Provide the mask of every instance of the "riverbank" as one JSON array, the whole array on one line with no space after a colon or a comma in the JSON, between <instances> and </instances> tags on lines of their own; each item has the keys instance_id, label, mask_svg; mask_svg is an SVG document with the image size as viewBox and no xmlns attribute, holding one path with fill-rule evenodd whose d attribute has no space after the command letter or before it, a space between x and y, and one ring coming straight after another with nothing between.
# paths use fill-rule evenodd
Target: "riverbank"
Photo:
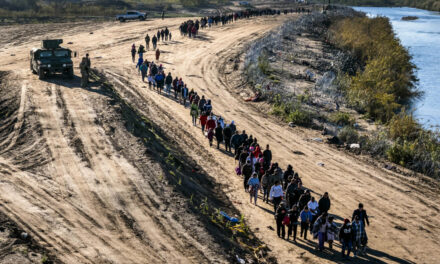
<instances>
[{"instance_id":1,"label":"riverbank","mask_svg":"<svg viewBox=\"0 0 440 264\"><path fill-rule=\"evenodd\" d=\"M426 10L435 11L440 11L440 0L419 0L415 1L411 0L355 0L357 1L351 0L333 0L332 3L335 4L340 4L352 6L387 7L412 7ZM320 0L316 1L325 4L329 2L326 0Z\"/></svg>"},{"instance_id":2,"label":"riverbank","mask_svg":"<svg viewBox=\"0 0 440 264\"><path fill-rule=\"evenodd\" d=\"M368 154L380 159L384 159L438 179L440 171L440 166L437 158L440 152L439 135L435 132L423 129L410 112L401 111L401 107L407 107L420 94L415 88L414 67L411 62L411 57L395 37L388 20L380 18L370 19L348 8L338 8L326 14L314 13L299 20L286 22L280 29L269 34L251 45L245 59L245 72L253 93L262 94L262 99L269 103L265 112L276 115L292 126L299 125L323 130L323 134L330 134L329 142L336 143L357 153ZM381 50L399 54L393 57L382 54ZM368 33L364 29L369 27L376 29ZM389 168L398 169L394 164Z\"/></svg>"}]
</instances>

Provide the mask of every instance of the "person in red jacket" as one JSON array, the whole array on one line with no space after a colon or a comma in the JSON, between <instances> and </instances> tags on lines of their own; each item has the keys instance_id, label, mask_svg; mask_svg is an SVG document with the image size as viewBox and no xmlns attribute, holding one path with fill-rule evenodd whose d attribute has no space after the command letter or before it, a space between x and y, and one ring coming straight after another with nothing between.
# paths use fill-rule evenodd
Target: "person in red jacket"
<instances>
[{"instance_id":1,"label":"person in red jacket","mask_svg":"<svg viewBox=\"0 0 440 264\"><path fill-rule=\"evenodd\" d=\"M206 125L206 129L209 131L211 129L215 129L216 127L216 122L213 116L211 115L210 115L207 121Z\"/></svg>"},{"instance_id":2,"label":"person in red jacket","mask_svg":"<svg viewBox=\"0 0 440 264\"><path fill-rule=\"evenodd\" d=\"M207 112L202 112L200 116L200 122L202 129L202 133L204 133L206 124L207 122L208 117L206 113Z\"/></svg>"},{"instance_id":3,"label":"person in red jacket","mask_svg":"<svg viewBox=\"0 0 440 264\"><path fill-rule=\"evenodd\" d=\"M262 153L259 146L260 145L257 145L253 153L254 157L258 159L261 153L262 155Z\"/></svg>"}]
</instances>

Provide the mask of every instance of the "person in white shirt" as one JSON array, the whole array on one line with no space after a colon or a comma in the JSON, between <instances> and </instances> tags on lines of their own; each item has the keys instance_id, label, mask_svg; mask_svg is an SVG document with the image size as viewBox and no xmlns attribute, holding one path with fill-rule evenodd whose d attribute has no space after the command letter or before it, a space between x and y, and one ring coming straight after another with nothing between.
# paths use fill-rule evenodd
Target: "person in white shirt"
<instances>
[{"instance_id":1,"label":"person in white shirt","mask_svg":"<svg viewBox=\"0 0 440 264\"><path fill-rule=\"evenodd\" d=\"M274 207L274 211L275 213L284 195L283 189L281 185L280 181L276 180L275 185L273 185L270 191L269 198L273 201Z\"/></svg>"},{"instance_id":2,"label":"person in white shirt","mask_svg":"<svg viewBox=\"0 0 440 264\"><path fill-rule=\"evenodd\" d=\"M319 205L317 201L316 201L314 197L311 197L311 199L308 203L307 205L310 210L310 211L314 217L318 212L318 209Z\"/></svg>"}]
</instances>

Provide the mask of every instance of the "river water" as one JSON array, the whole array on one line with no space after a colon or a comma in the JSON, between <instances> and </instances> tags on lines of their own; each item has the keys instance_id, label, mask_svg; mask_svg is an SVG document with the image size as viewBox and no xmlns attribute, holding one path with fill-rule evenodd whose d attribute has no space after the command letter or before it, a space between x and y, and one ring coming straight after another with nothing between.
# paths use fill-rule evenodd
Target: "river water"
<instances>
[{"instance_id":1,"label":"river water","mask_svg":"<svg viewBox=\"0 0 440 264\"><path fill-rule=\"evenodd\" d=\"M418 88L425 93L422 99L416 102L414 106L417 119L427 128L440 127L440 13L418 9L405 7L401 8L373 7L352 7L355 9L366 13L370 16L385 16L389 18L395 32L400 39L402 44L409 49L410 53L413 57L413 63L418 67L417 76L419 79ZM401 18L405 16L416 16L420 19L412 21L402 21Z\"/></svg>"}]
</instances>

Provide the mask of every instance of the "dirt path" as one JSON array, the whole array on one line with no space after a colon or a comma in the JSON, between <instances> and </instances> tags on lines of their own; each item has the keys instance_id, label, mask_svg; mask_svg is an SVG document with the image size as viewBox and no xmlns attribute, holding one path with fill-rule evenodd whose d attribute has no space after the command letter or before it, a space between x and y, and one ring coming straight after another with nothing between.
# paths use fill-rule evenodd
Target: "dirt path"
<instances>
[{"instance_id":1,"label":"dirt path","mask_svg":"<svg viewBox=\"0 0 440 264\"><path fill-rule=\"evenodd\" d=\"M89 51L92 56L92 66L105 74L124 98L158 125L223 186L224 191L245 216L256 235L270 247L280 263L302 262L321 263L339 261L338 252L315 253L314 242L302 240L296 245L280 239L267 226L275 226L270 206L255 207L248 204L248 197L242 190L242 180L234 174L234 159L209 146L199 129L191 125L189 111L173 100L150 90L140 81L129 54L131 43L140 44L147 29L154 31L164 23L173 30L173 41L165 44L158 43L162 53L160 61L168 71L184 79L189 87L213 100L214 111L228 120L234 120L238 126L259 139L262 144L270 143L276 161L284 168L290 163L301 176L306 186L314 191L316 198L325 191L329 191L332 202L331 212L337 215L338 222L351 215L358 202L363 202L372 218L368 229L370 254L358 262L395 263L436 263L438 257L440 226L438 190L415 178L410 179L371 165L362 158L350 156L327 145L309 140L320 135L316 132L299 128L293 129L262 113L253 105L243 102L238 95L240 84L236 75L224 68L233 62L247 42L260 36L280 24L286 17L251 19L201 32L201 39L192 40L181 38L175 30L183 18L143 23L108 23L91 33L87 28L80 28L65 37L65 43L72 41L71 48L82 54ZM77 89L78 81L67 84L61 81L42 82L28 72L27 54L18 52L39 44L31 42L0 50L0 69L11 71L18 76L17 89L21 89L19 115L13 131L23 131L20 117L29 115L41 125L41 136L44 140L44 151L51 154L43 171L37 169L27 170L15 165L14 158L4 151L0 161L4 178L1 183L0 199L3 209L11 218L32 231L40 241L66 263L91 262L142 263L152 260L177 263L194 262L222 262L222 258L210 246L196 239L168 215L165 221L172 227L160 224L161 213L153 204L162 202L156 199L155 191L132 162L121 156L102 126L97 125L96 98L100 96L93 90ZM12 133L4 142L5 150L13 149L21 135ZM146 57L152 59L154 54L150 50ZM176 237L173 233L184 234ZM326 164L321 167L318 162Z\"/></svg>"}]
</instances>

